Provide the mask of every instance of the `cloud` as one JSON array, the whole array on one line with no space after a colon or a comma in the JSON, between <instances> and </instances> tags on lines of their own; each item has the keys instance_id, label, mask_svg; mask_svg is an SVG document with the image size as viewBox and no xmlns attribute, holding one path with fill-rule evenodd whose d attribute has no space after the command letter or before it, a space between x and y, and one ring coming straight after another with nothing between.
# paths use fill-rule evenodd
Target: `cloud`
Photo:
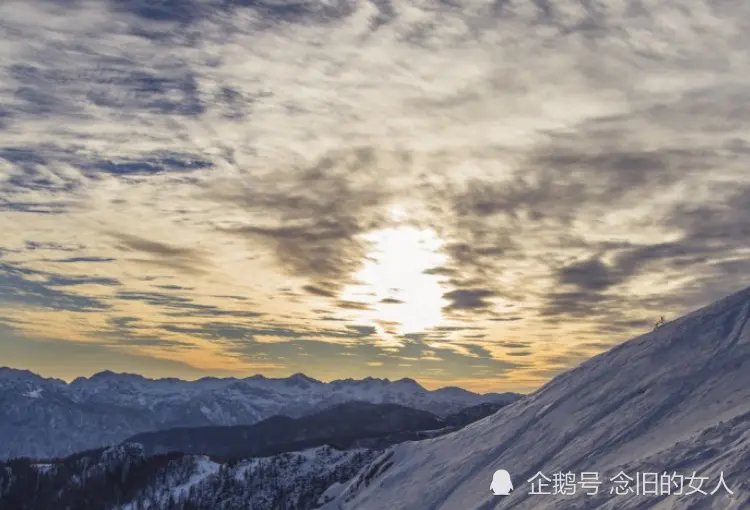
<instances>
[{"instance_id":1,"label":"cloud","mask_svg":"<svg viewBox=\"0 0 750 510\"><path fill-rule=\"evenodd\" d=\"M282 268L292 274L312 279L319 284L308 286L304 290L339 288L349 282L352 276L361 266L361 261L367 251L367 244L360 236L381 224L383 212L375 210L386 201L389 192L383 188L383 171L376 167L376 153L367 147L350 151L326 155L310 166L292 167L262 178L255 176L250 183L233 179L213 184L207 192L209 198L237 207L251 218L263 215L265 224L255 223L222 228L226 232L245 238L250 242L265 242L274 250Z\"/></svg>"},{"instance_id":2,"label":"cloud","mask_svg":"<svg viewBox=\"0 0 750 510\"><path fill-rule=\"evenodd\" d=\"M539 9L521 0L475 2L463 6L364 1L285 3L205 1L38 1L1 3L0 88L0 240L2 305L31 314L54 311L55 321L76 328L74 337L110 331L87 325L74 314L96 310L98 323L131 330L133 348L178 351L187 337L195 348L232 363L239 348L285 367L282 356L306 349L321 372L339 370L340 342L362 343L356 370L395 370L384 345L399 346L414 370L437 370L462 382L473 378L468 363L489 352L494 377L538 382L574 359L543 360L527 339L563 350L566 341L593 345L643 331L656 315L677 315L747 284L750 198L748 120L750 116L750 42L747 5L695 0L686 11L664 2L644 1L637 13L617 4L549 2ZM388 240L387 229L403 227L433 232L440 242L414 249ZM295 342L268 353L269 342L232 343L243 333ZM503 366L503 345L520 344L524 364ZM417 319L429 324L419 336L399 337L399 325ZM347 291L358 284L373 287L361 303ZM391 281L406 288L393 294L377 287ZM467 343L468 326L479 324L473 342ZM432 348L421 342L441 342L452 347ZM436 284L428 293L420 281Z\"/></svg>"},{"instance_id":3,"label":"cloud","mask_svg":"<svg viewBox=\"0 0 750 510\"><path fill-rule=\"evenodd\" d=\"M121 242L117 247L125 251L148 254L152 257L148 259L131 259L139 264L143 264L177 269L185 273L193 275L201 274L207 271L205 258L202 250L196 248L180 247L127 234L117 233L112 235Z\"/></svg>"},{"instance_id":4,"label":"cloud","mask_svg":"<svg viewBox=\"0 0 750 510\"><path fill-rule=\"evenodd\" d=\"M575 263L561 269L559 277L559 283L573 285L585 290L598 291L605 290L619 283L619 281L608 266L598 259L590 259L585 261Z\"/></svg>"},{"instance_id":5,"label":"cloud","mask_svg":"<svg viewBox=\"0 0 750 510\"><path fill-rule=\"evenodd\" d=\"M69 257L71 258L57 259L53 262L62 263L75 263L98 262L113 262L117 260L113 258L97 257Z\"/></svg>"},{"instance_id":6,"label":"cloud","mask_svg":"<svg viewBox=\"0 0 750 510\"><path fill-rule=\"evenodd\" d=\"M315 285L305 285L302 289L308 293L314 295L323 297L327 297L331 298L336 296L336 293L330 290L314 286Z\"/></svg>"},{"instance_id":7,"label":"cloud","mask_svg":"<svg viewBox=\"0 0 750 510\"><path fill-rule=\"evenodd\" d=\"M451 301L451 304L446 307L449 310L477 310L486 309L492 306L492 303L487 299L495 296L497 292L487 289L459 289L448 292L443 295L444 298Z\"/></svg>"},{"instance_id":8,"label":"cloud","mask_svg":"<svg viewBox=\"0 0 750 510\"><path fill-rule=\"evenodd\" d=\"M400 300L396 298L384 298L380 300L380 303L385 304L404 304L404 301Z\"/></svg>"},{"instance_id":9,"label":"cloud","mask_svg":"<svg viewBox=\"0 0 750 510\"><path fill-rule=\"evenodd\" d=\"M7 263L0 263L0 302L6 306L25 305L63 311L88 312L102 311L108 309L108 305L96 297L62 291L55 288L57 286L66 286L83 284L118 285L118 281L107 279L80 277L76 279L71 279Z\"/></svg>"}]
</instances>

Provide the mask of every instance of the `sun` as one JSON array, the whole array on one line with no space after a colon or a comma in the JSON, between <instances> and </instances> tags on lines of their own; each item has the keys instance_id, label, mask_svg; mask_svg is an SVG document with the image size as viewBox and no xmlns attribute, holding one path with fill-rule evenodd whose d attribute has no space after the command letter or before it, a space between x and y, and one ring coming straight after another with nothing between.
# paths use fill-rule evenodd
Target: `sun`
<instances>
[{"instance_id":1,"label":"sun","mask_svg":"<svg viewBox=\"0 0 750 510\"><path fill-rule=\"evenodd\" d=\"M391 332L399 335L422 332L438 325L443 321L442 309L447 302L442 297L444 293L440 277L427 271L444 264L447 258L442 252L442 241L433 230L403 225L370 232L362 236L372 247L361 269L355 276L356 285L351 285L344 290L342 298L371 304L372 311L362 314L383 333ZM394 209L392 217L400 219L402 214L399 209Z\"/></svg>"}]
</instances>

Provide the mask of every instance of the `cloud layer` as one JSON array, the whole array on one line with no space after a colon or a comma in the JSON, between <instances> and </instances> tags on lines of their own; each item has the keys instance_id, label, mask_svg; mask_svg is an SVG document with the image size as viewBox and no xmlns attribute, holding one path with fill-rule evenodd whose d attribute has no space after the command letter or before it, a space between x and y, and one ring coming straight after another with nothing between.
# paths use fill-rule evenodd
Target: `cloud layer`
<instances>
[{"instance_id":1,"label":"cloud layer","mask_svg":"<svg viewBox=\"0 0 750 510\"><path fill-rule=\"evenodd\" d=\"M674 2L664 0L437 2L348 1L236 2L225 0L36 1L0 4L0 321L0 352L18 354L40 342L68 342L59 352L109 352L186 373L308 372L321 378L373 374L477 387L529 389L577 361L648 328L661 315L674 316L748 284L750 233L750 134L750 8L739 0Z\"/></svg>"}]
</instances>

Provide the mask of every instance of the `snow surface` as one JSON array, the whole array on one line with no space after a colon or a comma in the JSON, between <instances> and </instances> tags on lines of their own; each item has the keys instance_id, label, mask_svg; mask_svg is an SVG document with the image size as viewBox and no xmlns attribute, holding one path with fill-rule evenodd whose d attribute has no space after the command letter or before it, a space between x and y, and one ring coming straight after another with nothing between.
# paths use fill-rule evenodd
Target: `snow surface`
<instances>
[{"instance_id":1,"label":"snow surface","mask_svg":"<svg viewBox=\"0 0 750 510\"><path fill-rule=\"evenodd\" d=\"M200 457L196 459L196 467L195 472L191 477L189 481L172 489L171 490L171 495L178 501L188 494L191 487L198 485L208 477L217 473L220 468L220 464L216 463L205 457Z\"/></svg>"},{"instance_id":2,"label":"snow surface","mask_svg":"<svg viewBox=\"0 0 750 510\"><path fill-rule=\"evenodd\" d=\"M186 482L170 487L158 494L157 500L152 500L142 503L143 507L148 508L160 508L166 506L171 496L174 501L182 501L189 493L191 488L198 486L211 476L215 475L219 472L221 465L212 461L208 457L202 456L198 456L193 459L194 464L193 473ZM137 501L122 506L121 510L138 510L139 508Z\"/></svg>"},{"instance_id":3,"label":"snow surface","mask_svg":"<svg viewBox=\"0 0 750 510\"><path fill-rule=\"evenodd\" d=\"M23 396L25 396L29 398L37 399L42 397L43 389L40 388L36 388L36 389L28 391L23 393Z\"/></svg>"},{"instance_id":4,"label":"snow surface","mask_svg":"<svg viewBox=\"0 0 750 510\"><path fill-rule=\"evenodd\" d=\"M137 499L123 506L119 510L156 510L169 507L168 500L178 503L189 501L199 508L203 508L196 499L213 501L219 509L226 504L228 508L237 508L237 503L241 502L241 508L252 510L270 509L279 489L288 497L289 508L301 508L295 502L305 492L320 485L321 481L329 479L337 472L349 471L353 474L359 466L373 458L378 453L367 449L337 450L328 446L323 446L297 452L290 452L272 456L247 459L236 464L223 466L225 478L221 478L222 466L203 456L189 456L173 465L163 480L156 484L145 488ZM176 480L185 480L181 466L186 461L191 474L187 480L176 484ZM233 490L226 485L231 481L236 484ZM254 482L255 475L261 478Z\"/></svg>"},{"instance_id":5,"label":"snow surface","mask_svg":"<svg viewBox=\"0 0 750 510\"><path fill-rule=\"evenodd\" d=\"M455 433L433 439L396 445L361 471L333 501L323 506L322 510L487 510L497 508L548 510L593 509L698 509L737 510L750 508L750 288L621 345L552 380L539 391ZM630 477L668 473L683 477L683 496L677 496L659 488L653 495L618 495L612 478L622 471ZM553 481L557 472L575 475L574 494L531 494L529 479L540 472ZM489 489L494 470L505 469L511 474L516 489L508 496L493 496ZM709 480L692 483L708 493L715 490L722 474L733 495L722 487L714 495L688 494L692 473ZM594 496L579 483L583 472L595 473L601 483ZM552 483L543 492L555 492Z\"/></svg>"}]
</instances>

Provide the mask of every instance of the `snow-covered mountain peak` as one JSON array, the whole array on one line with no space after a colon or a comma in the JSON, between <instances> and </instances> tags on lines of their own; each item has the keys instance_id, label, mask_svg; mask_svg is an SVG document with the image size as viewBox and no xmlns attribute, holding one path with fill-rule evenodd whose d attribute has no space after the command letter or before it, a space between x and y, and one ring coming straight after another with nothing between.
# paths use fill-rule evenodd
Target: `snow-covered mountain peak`
<instances>
[{"instance_id":1,"label":"snow-covered mountain peak","mask_svg":"<svg viewBox=\"0 0 750 510\"><path fill-rule=\"evenodd\" d=\"M555 379L535 393L455 433L435 439L398 445L365 469L323 510L473 510L499 508L550 510L578 508L634 509L638 508L673 509L699 508L728 510L748 508L750 504L750 288L665 325L591 359ZM635 480L639 473L675 473L685 479L693 473L707 478L704 491L714 490L722 474L734 495L723 489L713 495L673 496L617 496L612 480L621 471ZM540 473L551 479L557 474L595 473L602 487L594 496L580 490L571 494L533 495L528 480ZM488 488L497 469L507 469L513 477L515 490L510 496L494 497Z\"/></svg>"},{"instance_id":2,"label":"snow-covered mountain peak","mask_svg":"<svg viewBox=\"0 0 750 510\"><path fill-rule=\"evenodd\" d=\"M306 375L302 373L296 373L283 380L285 380L288 383L303 387L307 387L310 385L318 385L323 384L322 382Z\"/></svg>"},{"instance_id":3,"label":"snow-covered mountain peak","mask_svg":"<svg viewBox=\"0 0 750 510\"><path fill-rule=\"evenodd\" d=\"M424 391L426 389L420 385L416 380L409 378L402 378L393 382L395 383L393 384L403 385L401 386L411 387L420 390Z\"/></svg>"},{"instance_id":4,"label":"snow-covered mountain peak","mask_svg":"<svg viewBox=\"0 0 750 510\"><path fill-rule=\"evenodd\" d=\"M29 382L38 382L46 380L38 375L28 370L24 370L7 367L0 367L0 381ZM48 379L51 381L61 382L61 381L54 379Z\"/></svg>"},{"instance_id":5,"label":"snow-covered mountain peak","mask_svg":"<svg viewBox=\"0 0 750 510\"><path fill-rule=\"evenodd\" d=\"M355 400L377 403L393 403L441 415L446 415L480 403L501 401L495 396L487 396L466 392L458 396L425 390L416 383L392 382L384 379L350 380L325 383L300 373L284 378L268 378L260 376L243 379L231 378L205 378L194 381L174 379L151 379L135 374L120 374L105 370L88 378L80 377L69 384L39 377L34 374L6 369L4 379L0 377L0 405L5 411L4 419L0 419L0 436L8 439L0 444L0 458L13 456L54 457L117 443L142 432L178 427L200 427L214 425L251 425L274 415L298 417ZM24 382L7 382L11 376Z\"/></svg>"}]
</instances>

